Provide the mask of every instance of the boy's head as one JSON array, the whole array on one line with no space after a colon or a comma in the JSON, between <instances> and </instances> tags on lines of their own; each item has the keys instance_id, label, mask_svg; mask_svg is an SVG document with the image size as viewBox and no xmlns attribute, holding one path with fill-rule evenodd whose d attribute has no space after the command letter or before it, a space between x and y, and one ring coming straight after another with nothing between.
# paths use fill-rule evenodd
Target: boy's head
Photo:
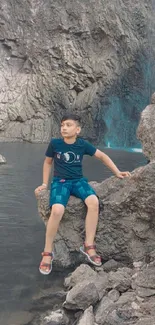
<instances>
[{"instance_id":1,"label":"boy's head","mask_svg":"<svg viewBox=\"0 0 155 325\"><path fill-rule=\"evenodd\" d=\"M61 122L61 134L63 138L70 138L75 137L79 135L81 130L80 122L81 120L79 116L75 114L69 113L71 114L66 114L66 115L62 117Z\"/></svg>"}]
</instances>

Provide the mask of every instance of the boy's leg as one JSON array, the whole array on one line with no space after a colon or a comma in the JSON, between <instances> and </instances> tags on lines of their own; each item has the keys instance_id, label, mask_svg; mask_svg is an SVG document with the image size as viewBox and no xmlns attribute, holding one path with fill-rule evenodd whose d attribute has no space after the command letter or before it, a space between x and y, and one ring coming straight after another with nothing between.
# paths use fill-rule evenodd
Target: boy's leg
<instances>
[{"instance_id":1,"label":"boy's leg","mask_svg":"<svg viewBox=\"0 0 155 325\"><path fill-rule=\"evenodd\" d=\"M85 199L85 203L87 206L87 213L85 223L85 232L86 230L85 239L85 244L86 246L90 246L94 244L94 243L96 232L98 222L99 214L99 203L98 199L96 195L90 195ZM90 256L94 256L96 254L95 249L89 249L88 253L89 253Z\"/></svg>"},{"instance_id":2,"label":"boy's leg","mask_svg":"<svg viewBox=\"0 0 155 325\"><path fill-rule=\"evenodd\" d=\"M88 183L85 179L80 179L73 187L72 194L80 198L84 201L87 206L87 212L85 224L86 235L85 238L85 244L86 246L90 246L94 245L94 243L96 232L98 222L99 212L99 202L95 192ZM95 249L90 249L87 251L90 256L92 256L96 255Z\"/></svg>"},{"instance_id":3,"label":"boy's leg","mask_svg":"<svg viewBox=\"0 0 155 325\"><path fill-rule=\"evenodd\" d=\"M44 252L49 252L51 253L53 249L53 242L57 233L59 225L60 222L64 213L68 200L70 196L70 183L66 181L67 182L61 182L61 180L57 180L59 181L55 181L51 184L50 197L50 206L52 206L51 214L46 227L46 232L45 243ZM42 260L43 263L50 263L52 257L48 256L44 256ZM46 272L47 271L46 267L42 266L41 268Z\"/></svg>"},{"instance_id":4,"label":"boy's leg","mask_svg":"<svg viewBox=\"0 0 155 325\"><path fill-rule=\"evenodd\" d=\"M53 249L53 242L57 233L59 225L65 210L65 207L61 204L54 204L52 207L51 213L47 224L46 229L45 243L44 252L49 252L51 253ZM51 259L51 257L49 256L44 256L42 260L43 263L50 263ZM42 268L44 271L48 271L48 268L42 266Z\"/></svg>"}]
</instances>

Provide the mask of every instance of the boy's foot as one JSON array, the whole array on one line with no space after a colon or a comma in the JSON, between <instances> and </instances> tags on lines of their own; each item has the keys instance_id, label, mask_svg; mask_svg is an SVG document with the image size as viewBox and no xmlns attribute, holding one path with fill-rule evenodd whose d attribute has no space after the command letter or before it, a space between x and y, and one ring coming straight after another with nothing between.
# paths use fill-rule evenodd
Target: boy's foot
<instances>
[{"instance_id":1,"label":"boy's foot","mask_svg":"<svg viewBox=\"0 0 155 325\"><path fill-rule=\"evenodd\" d=\"M86 255L90 263L96 266L100 266L102 265L101 258L100 256L96 254L96 250L95 252L96 246L94 245L86 245L84 242L84 245L80 247L80 251L85 255Z\"/></svg>"},{"instance_id":2,"label":"boy's foot","mask_svg":"<svg viewBox=\"0 0 155 325\"><path fill-rule=\"evenodd\" d=\"M43 258L40 264L39 269L40 273L44 275L49 275L51 273L52 269L52 264L54 257L53 251L52 253L48 252L43 252L40 254L44 257Z\"/></svg>"}]
</instances>

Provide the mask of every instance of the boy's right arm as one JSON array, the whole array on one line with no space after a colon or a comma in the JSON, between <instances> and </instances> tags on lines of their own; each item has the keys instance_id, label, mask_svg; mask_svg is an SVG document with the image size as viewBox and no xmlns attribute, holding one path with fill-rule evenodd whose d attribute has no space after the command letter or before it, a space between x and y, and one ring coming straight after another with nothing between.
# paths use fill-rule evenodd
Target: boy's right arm
<instances>
[{"instance_id":1,"label":"boy's right arm","mask_svg":"<svg viewBox=\"0 0 155 325\"><path fill-rule=\"evenodd\" d=\"M36 193L42 190L47 188L49 180L49 175L50 177L51 169L53 160L54 159L50 157L46 157L44 161L43 168L43 181L42 185L41 185L35 189L35 193L38 194Z\"/></svg>"}]
</instances>

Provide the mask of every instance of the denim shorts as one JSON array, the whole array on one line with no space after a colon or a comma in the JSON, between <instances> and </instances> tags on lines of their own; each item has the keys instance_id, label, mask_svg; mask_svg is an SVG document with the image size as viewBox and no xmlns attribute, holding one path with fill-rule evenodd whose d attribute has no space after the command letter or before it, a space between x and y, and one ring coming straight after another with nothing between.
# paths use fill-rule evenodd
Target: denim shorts
<instances>
[{"instance_id":1,"label":"denim shorts","mask_svg":"<svg viewBox=\"0 0 155 325\"><path fill-rule=\"evenodd\" d=\"M72 195L79 198L84 201L88 196L92 195L96 195L96 193L93 188L89 185L87 179L85 178L75 179L71 180L65 179L61 179L57 177L53 177L53 182L51 183L50 196L50 207L55 204L62 204L65 208L67 204L70 196L71 195Z\"/></svg>"}]
</instances>

